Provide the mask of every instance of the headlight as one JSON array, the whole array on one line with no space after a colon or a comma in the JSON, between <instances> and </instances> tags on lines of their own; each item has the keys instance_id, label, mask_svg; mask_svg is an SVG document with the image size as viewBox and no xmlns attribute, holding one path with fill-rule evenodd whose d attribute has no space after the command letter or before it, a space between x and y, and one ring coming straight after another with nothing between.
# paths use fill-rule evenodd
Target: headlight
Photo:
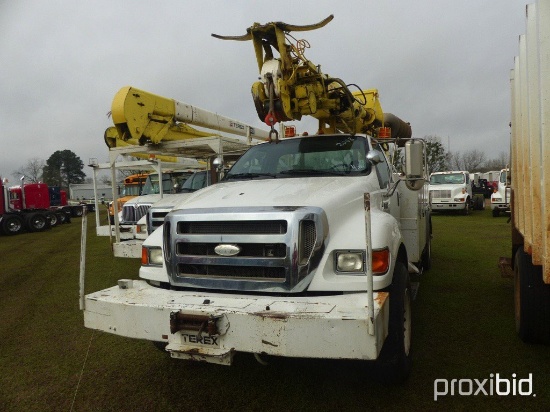
<instances>
[{"instance_id":1,"label":"headlight","mask_svg":"<svg viewBox=\"0 0 550 412\"><path fill-rule=\"evenodd\" d=\"M163 258L162 249L159 247L142 247L142 257L141 261L142 265L149 266L162 266L163 262Z\"/></svg>"},{"instance_id":2,"label":"headlight","mask_svg":"<svg viewBox=\"0 0 550 412\"><path fill-rule=\"evenodd\" d=\"M492 197L491 200L493 202L502 202L502 198L498 197Z\"/></svg>"},{"instance_id":3,"label":"headlight","mask_svg":"<svg viewBox=\"0 0 550 412\"><path fill-rule=\"evenodd\" d=\"M458 198L454 198L454 201L457 202L464 202L465 198L464 197L460 197Z\"/></svg>"},{"instance_id":4,"label":"headlight","mask_svg":"<svg viewBox=\"0 0 550 412\"><path fill-rule=\"evenodd\" d=\"M338 272L359 273L364 273L363 264L364 259L362 251L340 251L336 253L336 269Z\"/></svg>"},{"instance_id":5,"label":"headlight","mask_svg":"<svg viewBox=\"0 0 550 412\"><path fill-rule=\"evenodd\" d=\"M364 274L364 251L335 251L335 263L337 274ZM390 254L388 248L373 250L372 253L372 269L373 275L382 275L388 271L390 264Z\"/></svg>"}]
</instances>

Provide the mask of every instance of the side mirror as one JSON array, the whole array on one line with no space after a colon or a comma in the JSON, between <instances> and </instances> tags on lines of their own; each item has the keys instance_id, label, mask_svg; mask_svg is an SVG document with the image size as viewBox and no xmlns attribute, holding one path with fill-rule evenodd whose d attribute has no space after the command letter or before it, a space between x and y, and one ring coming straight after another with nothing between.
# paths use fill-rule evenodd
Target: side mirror
<instances>
[{"instance_id":1,"label":"side mirror","mask_svg":"<svg viewBox=\"0 0 550 412\"><path fill-rule=\"evenodd\" d=\"M380 163L382 160L381 153L375 150L373 150L368 152L366 157L367 161L371 163L372 165L376 165Z\"/></svg>"},{"instance_id":2,"label":"side mirror","mask_svg":"<svg viewBox=\"0 0 550 412\"><path fill-rule=\"evenodd\" d=\"M424 186L425 182L424 148L424 143L420 140L408 140L405 144L405 183L408 188L415 191L419 190Z\"/></svg>"}]
</instances>

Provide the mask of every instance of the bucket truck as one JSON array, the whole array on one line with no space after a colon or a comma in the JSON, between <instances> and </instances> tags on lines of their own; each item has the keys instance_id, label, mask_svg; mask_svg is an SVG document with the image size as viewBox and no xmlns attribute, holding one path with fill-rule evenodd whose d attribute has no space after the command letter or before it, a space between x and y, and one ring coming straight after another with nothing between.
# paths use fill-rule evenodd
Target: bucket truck
<instances>
[{"instance_id":1,"label":"bucket truck","mask_svg":"<svg viewBox=\"0 0 550 412\"><path fill-rule=\"evenodd\" d=\"M261 363L268 356L370 360L386 380L399 381L408 377L411 362L413 286L410 280L431 266L431 232L424 142L411 138L411 125L382 110L377 89L351 91L344 81L321 72L319 67L307 59L300 41L295 44L289 33L317 29L329 23L331 16L316 25L299 26L278 22L252 25L244 36L214 36L223 39L253 42L261 80L252 85L253 100L259 117L270 129L267 142L251 146L234 164L220 182L191 194L164 217L164 223L144 241L139 279L120 279L117 286L80 297L86 327L128 337L150 340L176 358L230 365L236 352L252 353ZM318 134L284 139L275 126L278 122L300 120L303 115L318 119ZM396 173L388 156L395 150L405 150L405 173ZM140 143L154 142L153 134L141 138ZM123 136L128 128L120 127Z\"/></svg>"}]
</instances>

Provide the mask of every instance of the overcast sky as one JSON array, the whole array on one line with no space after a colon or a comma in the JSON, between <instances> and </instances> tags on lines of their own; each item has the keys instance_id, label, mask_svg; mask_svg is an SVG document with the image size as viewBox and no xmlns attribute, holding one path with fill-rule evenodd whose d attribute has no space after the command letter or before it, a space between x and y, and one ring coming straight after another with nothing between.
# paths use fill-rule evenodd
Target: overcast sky
<instances>
[{"instance_id":1,"label":"overcast sky","mask_svg":"<svg viewBox=\"0 0 550 412\"><path fill-rule=\"evenodd\" d=\"M334 20L323 28L312 32L295 33L295 37L307 39L312 47L305 54L314 64L320 64L323 72L365 89L378 88L383 109L411 123L414 137L437 135L451 152L463 152L473 149L485 151L489 159L509 150L509 74L518 51L518 36L525 32L525 0L358 0L354 1L296 0L154 1L0 0L0 175L14 181L12 173L33 158L47 159L57 150L70 149L87 164L90 157L107 162L108 150L103 140L104 130L113 124L107 116L115 93L122 87L129 85L184 102L260 127L249 89L258 76L252 43L223 41L213 38L210 34L239 35L255 22L283 21L294 24L312 24L334 13ZM84 171L91 177L91 170L86 166Z\"/></svg>"}]
</instances>

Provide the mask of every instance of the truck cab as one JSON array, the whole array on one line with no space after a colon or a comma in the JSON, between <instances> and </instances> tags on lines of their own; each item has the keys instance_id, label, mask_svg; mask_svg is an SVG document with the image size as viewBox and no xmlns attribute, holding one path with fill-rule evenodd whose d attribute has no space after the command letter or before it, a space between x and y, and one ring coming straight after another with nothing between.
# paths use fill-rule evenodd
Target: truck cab
<instances>
[{"instance_id":1,"label":"truck cab","mask_svg":"<svg viewBox=\"0 0 550 412\"><path fill-rule=\"evenodd\" d=\"M252 146L233 166L220 182L193 193L166 215L163 224L144 241L139 281L120 280L120 286L86 295L85 326L127 336L151 340L163 346L174 358L198 360L230 365L235 352L296 357L378 360L393 367L400 376L406 375L410 366L410 313L412 294L409 273L419 273L431 263L428 188L422 178L404 183L390 165L382 146L367 136L338 134L295 138ZM135 320L117 322L122 317Z\"/></svg>"},{"instance_id":2,"label":"truck cab","mask_svg":"<svg viewBox=\"0 0 550 412\"><path fill-rule=\"evenodd\" d=\"M165 195L171 195L180 192L183 184L195 172L192 170L187 170L183 171L167 171L162 173L162 196L161 193L161 186L158 173L152 173L148 175L142 190L141 195L128 200L122 207L122 212L121 225L133 226L145 215L147 211L155 202L159 200Z\"/></svg>"},{"instance_id":3,"label":"truck cab","mask_svg":"<svg viewBox=\"0 0 550 412\"><path fill-rule=\"evenodd\" d=\"M186 180L182 186L180 192L176 195L164 198L153 204L147 211L146 216L142 217L138 223L138 234L135 236L139 238L144 235L144 239L160 226L164 223L164 218L175 206L189 198L190 194L211 185L211 172L204 170L195 173Z\"/></svg>"},{"instance_id":4,"label":"truck cab","mask_svg":"<svg viewBox=\"0 0 550 412\"><path fill-rule=\"evenodd\" d=\"M507 180L509 169L502 169L499 176L497 186L491 196L491 205L492 213L493 217L498 217L502 213L510 213L510 198L511 194L509 185L507 184Z\"/></svg>"},{"instance_id":5,"label":"truck cab","mask_svg":"<svg viewBox=\"0 0 550 412\"><path fill-rule=\"evenodd\" d=\"M459 211L467 215L473 207L473 199L472 186L470 180L470 174L466 171L447 171L443 172L435 172L430 175L429 193L430 203L432 211Z\"/></svg>"}]
</instances>

